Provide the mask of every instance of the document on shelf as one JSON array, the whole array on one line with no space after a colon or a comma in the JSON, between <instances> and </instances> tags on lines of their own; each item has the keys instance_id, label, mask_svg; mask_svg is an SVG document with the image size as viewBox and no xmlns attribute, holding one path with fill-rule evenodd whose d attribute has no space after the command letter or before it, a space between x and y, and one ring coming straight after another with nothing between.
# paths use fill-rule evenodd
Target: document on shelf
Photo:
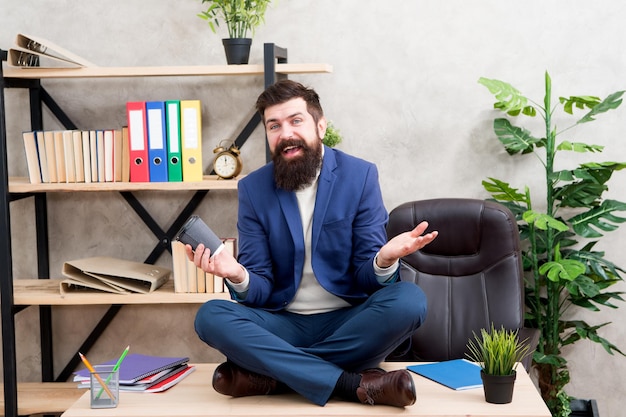
<instances>
[{"instance_id":1,"label":"document on shelf","mask_svg":"<svg viewBox=\"0 0 626 417\"><path fill-rule=\"evenodd\" d=\"M168 182L168 176L166 138L166 129L165 106L165 102L161 101L148 101L146 104L146 121L148 142L149 176L150 182Z\"/></svg>"},{"instance_id":2,"label":"document on shelf","mask_svg":"<svg viewBox=\"0 0 626 417\"><path fill-rule=\"evenodd\" d=\"M168 166L168 181L173 182L179 182L183 180L182 171L182 162L180 128L180 101L176 100L168 100L166 103L167 148Z\"/></svg>"},{"instance_id":3,"label":"document on shelf","mask_svg":"<svg viewBox=\"0 0 626 417\"><path fill-rule=\"evenodd\" d=\"M95 67L96 65L80 56L71 52L48 40L37 36L22 34L18 34L15 43L15 47L9 49L8 57L9 65L27 68L68 68Z\"/></svg>"},{"instance_id":4,"label":"document on shelf","mask_svg":"<svg viewBox=\"0 0 626 417\"><path fill-rule=\"evenodd\" d=\"M145 101L139 101L137 102L127 102L126 107L128 127L130 168L130 182L150 182L149 172L148 149L146 114L146 106Z\"/></svg>"},{"instance_id":5,"label":"document on shelf","mask_svg":"<svg viewBox=\"0 0 626 417\"><path fill-rule=\"evenodd\" d=\"M60 288L62 294L80 291L93 290L120 294L143 293L149 293L157 289L170 279L171 270L163 267L137 262L109 257L93 257L64 262L62 273L67 278L61 281Z\"/></svg>"},{"instance_id":6,"label":"document on shelf","mask_svg":"<svg viewBox=\"0 0 626 417\"><path fill-rule=\"evenodd\" d=\"M201 102L198 100L180 100L181 137L182 157L183 158L182 167L183 181L187 182L202 181L203 177L202 154L202 134L201 111Z\"/></svg>"}]
</instances>

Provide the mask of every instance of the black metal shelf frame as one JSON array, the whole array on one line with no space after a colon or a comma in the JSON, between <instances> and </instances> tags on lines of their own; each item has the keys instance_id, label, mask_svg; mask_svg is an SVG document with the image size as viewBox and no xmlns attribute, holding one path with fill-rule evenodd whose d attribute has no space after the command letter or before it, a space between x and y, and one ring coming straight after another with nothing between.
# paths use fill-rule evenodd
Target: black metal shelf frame
<instances>
[{"instance_id":1,"label":"black metal shelf frame","mask_svg":"<svg viewBox=\"0 0 626 417\"><path fill-rule=\"evenodd\" d=\"M29 91L31 130L43 130L43 105L45 105L66 129L77 129L77 127L42 86L39 79L32 80L5 78L0 64L0 187L3 188L0 198L0 307L2 330L4 397L4 417L18 417L17 404L17 391L15 315L26 307L14 305L11 245L10 212L10 202L29 197L34 198L38 273L38 279L46 279L50 278L49 261L47 201L46 193L10 194L8 189L7 142L4 92L6 88L27 88ZM165 251L170 251L170 241L185 221L201 203L209 190L200 190L195 192L187 204L180 212L172 224L165 230L157 223L132 192L122 191L121 195L155 236L159 240L144 262L154 264ZM41 374L43 382L67 380L79 362L77 353L58 375L54 376L53 361L52 311L51 306L39 306L39 312L41 347ZM272 43L265 43L264 48L264 84L266 88L287 75L276 73L276 63L287 63L287 49L279 47ZM112 322L123 305L112 305L87 337L77 351L88 352L108 325ZM253 115L236 138L234 144L241 148L261 121L260 115L255 111ZM7 51L0 50L1 61L7 61ZM269 160L269 150L266 143L266 160Z\"/></svg>"}]
</instances>

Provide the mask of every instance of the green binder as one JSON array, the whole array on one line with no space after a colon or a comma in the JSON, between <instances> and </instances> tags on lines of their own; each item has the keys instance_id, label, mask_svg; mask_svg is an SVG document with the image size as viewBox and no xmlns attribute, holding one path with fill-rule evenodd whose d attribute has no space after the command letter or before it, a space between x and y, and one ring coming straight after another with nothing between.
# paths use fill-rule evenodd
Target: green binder
<instances>
[{"instance_id":1,"label":"green binder","mask_svg":"<svg viewBox=\"0 0 626 417\"><path fill-rule=\"evenodd\" d=\"M168 172L168 182L181 182L183 178L182 173L181 135L180 120L180 100L169 100L165 102L166 108L167 142Z\"/></svg>"}]
</instances>

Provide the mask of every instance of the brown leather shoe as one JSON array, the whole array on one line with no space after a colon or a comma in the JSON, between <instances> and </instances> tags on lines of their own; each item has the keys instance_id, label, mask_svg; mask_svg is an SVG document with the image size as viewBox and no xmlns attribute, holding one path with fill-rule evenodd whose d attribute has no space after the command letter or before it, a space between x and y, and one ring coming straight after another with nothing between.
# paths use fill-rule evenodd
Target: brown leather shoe
<instances>
[{"instance_id":1,"label":"brown leather shoe","mask_svg":"<svg viewBox=\"0 0 626 417\"><path fill-rule=\"evenodd\" d=\"M414 404L416 400L416 394L413 379L408 370L401 369L389 372L384 372L368 370L363 372L360 385L357 389L357 398L364 404L377 405L375 404L403 407Z\"/></svg>"},{"instance_id":2,"label":"brown leather shoe","mask_svg":"<svg viewBox=\"0 0 626 417\"><path fill-rule=\"evenodd\" d=\"M267 395L276 391L277 383L275 379L249 371L230 362L226 362L219 365L214 372L212 383L215 390L221 394L236 397L259 395Z\"/></svg>"}]
</instances>

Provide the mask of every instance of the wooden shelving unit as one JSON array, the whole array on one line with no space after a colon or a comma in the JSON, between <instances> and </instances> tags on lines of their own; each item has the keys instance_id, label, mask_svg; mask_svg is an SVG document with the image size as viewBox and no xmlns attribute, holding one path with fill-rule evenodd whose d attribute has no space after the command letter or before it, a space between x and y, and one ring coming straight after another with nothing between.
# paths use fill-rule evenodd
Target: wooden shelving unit
<instances>
[{"instance_id":1,"label":"wooden shelving unit","mask_svg":"<svg viewBox=\"0 0 626 417\"><path fill-rule=\"evenodd\" d=\"M120 192L131 191L178 191L209 190L236 190L238 181L242 176L235 179L227 180L220 179L215 175L206 175L202 181L194 182L148 182L144 183L138 182L74 183L57 183L31 184L27 178L23 177L9 177L9 192L17 194L24 193L78 192L92 192L115 191Z\"/></svg>"},{"instance_id":2,"label":"wooden shelving unit","mask_svg":"<svg viewBox=\"0 0 626 417\"><path fill-rule=\"evenodd\" d=\"M33 279L14 279L14 305L19 306L31 306L35 305L56 306L97 305L112 305L121 304L125 305L140 304L201 304L210 299L230 299L229 293L175 293L173 280L170 280L161 287L150 294L122 294L83 292L78 291L74 293L63 295L59 292L60 279L49 279L45 280Z\"/></svg>"},{"instance_id":3,"label":"wooden shelving unit","mask_svg":"<svg viewBox=\"0 0 626 417\"><path fill-rule=\"evenodd\" d=\"M158 66L136 67L89 67L52 69L12 67L5 68L4 73L5 78L36 79L91 78L165 77L178 76L261 76L265 75L264 65L212 65L208 66L182 66L170 67ZM275 66L275 74L301 74L324 73L332 72L332 67L327 64L279 64Z\"/></svg>"},{"instance_id":4,"label":"wooden shelving unit","mask_svg":"<svg viewBox=\"0 0 626 417\"><path fill-rule=\"evenodd\" d=\"M27 88L30 94L31 130L43 130L42 105L46 105L67 129L77 128L42 86L42 81L53 79L98 79L145 77L263 76L266 86L290 74L330 73L333 67L326 64L287 64L287 50L269 43L264 45L264 65L159 66L151 67L98 67L51 69L10 67L5 64L7 51L1 50L2 64L0 71L0 196L0 262L0 284L4 378L4 416L12 417L18 416L18 386L16 378L15 314L27 306L39 306L42 366L42 395L51 395L49 382L63 379L77 364L70 362L58 376L53 375L52 362L51 306L98 304L111 306L101 321L80 348L84 352L94 343L102 329L112 320L121 306L129 304L200 304L211 298L228 298L228 294L174 294L172 280L154 293L126 295L82 293L61 296L58 279L50 278L48 252L47 217L47 194L70 192L119 192L160 241L145 262L152 263L169 247L170 239L210 190L237 190L237 180L220 180L213 176L206 176L201 182L149 183L32 184L25 178L9 177L7 169L7 143L4 90L8 88ZM37 235L38 279L13 277L11 256L10 203L14 200L33 197ZM139 191L182 191L195 191L194 195L167 230L162 230L132 193ZM236 139L235 144L241 147L261 120L254 114ZM29 409L24 398L20 398L20 410ZM43 414L59 410L39 410ZM29 388L32 398L39 397Z\"/></svg>"}]
</instances>

